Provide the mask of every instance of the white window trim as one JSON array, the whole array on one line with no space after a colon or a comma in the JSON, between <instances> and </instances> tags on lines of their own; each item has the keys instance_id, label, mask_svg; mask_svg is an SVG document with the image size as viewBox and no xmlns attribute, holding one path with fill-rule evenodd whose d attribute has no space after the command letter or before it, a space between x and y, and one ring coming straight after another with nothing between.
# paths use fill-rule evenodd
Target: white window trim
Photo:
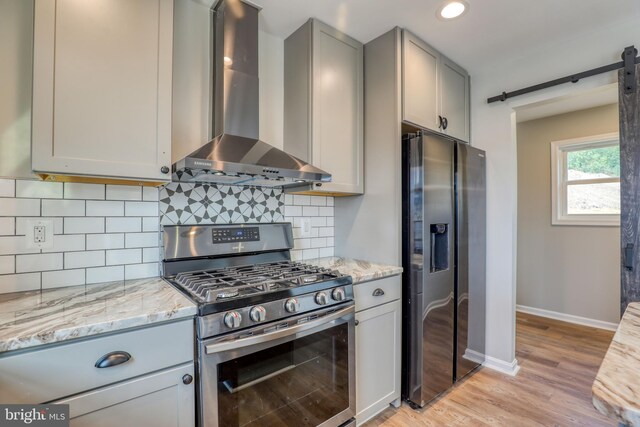
<instances>
[{"instance_id":1,"label":"white window trim","mask_svg":"<svg viewBox=\"0 0 640 427\"><path fill-rule=\"evenodd\" d=\"M579 215L566 213L567 188L566 183L571 183L565 179L563 166L566 162L566 153L586 147L594 148L610 146L619 143L619 134L617 132L599 135L556 141L551 142L551 165L552 177L551 181L552 211L552 225L606 226L620 226L620 215L604 214ZM581 180L582 183L597 183L618 182L619 178L602 178L598 179Z\"/></svg>"}]
</instances>

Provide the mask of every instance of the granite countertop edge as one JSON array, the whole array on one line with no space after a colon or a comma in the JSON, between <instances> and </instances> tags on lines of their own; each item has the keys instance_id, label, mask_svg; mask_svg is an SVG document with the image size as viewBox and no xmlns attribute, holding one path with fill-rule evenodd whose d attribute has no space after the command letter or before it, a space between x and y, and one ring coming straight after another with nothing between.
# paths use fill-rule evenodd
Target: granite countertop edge
<instances>
[{"instance_id":1,"label":"granite countertop edge","mask_svg":"<svg viewBox=\"0 0 640 427\"><path fill-rule=\"evenodd\" d=\"M52 289L0 295L0 354L52 344L114 332L192 317L197 314L197 307L187 298L160 277L112 282L92 285L83 285Z\"/></svg>"},{"instance_id":2,"label":"granite countertop edge","mask_svg":"<svg viewBox=\"0 0 640 427\"><path fill-rule=\"evenodd\" d=\"M627 308L622 318L597 374L592 387L592 399L594 407L602 414L611 418L615 418L621 425L640 426L640 303L630 303Z\"/></svg>"},{"instance_id":3,"label":"granite countertop edge","mask_svg":"<svg viewBox=\"0 0 640 427\"><path fill-rule=\"evenodd\" d=\"M333 256L314 259L305 261L307 263L338 270L341 274L351 275L354 285L364 282L375 280L398 275L404 271L402 267L386 264L370 262L364 260Z\"/></svg>"}]
</instances>

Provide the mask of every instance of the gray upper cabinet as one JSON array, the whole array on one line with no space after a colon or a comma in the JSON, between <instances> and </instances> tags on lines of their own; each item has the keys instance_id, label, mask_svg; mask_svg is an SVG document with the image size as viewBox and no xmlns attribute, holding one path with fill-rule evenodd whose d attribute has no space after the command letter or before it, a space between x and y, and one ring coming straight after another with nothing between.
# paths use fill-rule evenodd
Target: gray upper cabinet
<instances>
[{"instance_id":1,"label":"gray upper cabinet","mask_svg":"<svg viewBox=\"0 0 640 427\"><path fill-rule=\"evenodd\" d=\"M402 77L403 101L403 119L408 122L431 129L438 130L439 126L438 69L439 53L405 29L403 35Z\"/></svg>"},{"instance_id":2,"label":"gray upper cabinet","mask_svg":"<svg viewBox=\"0 0 640 427\"><path fill-rule=\"evenodd\" d=\"M96 177L110 177L128 180L161 182L170 181L170 175L163 167L171 167L171 116L173 1L169 0L35 0L34 20L33 103L32 130L32 169L42 175L61 175L56 179L68 179L63 176Z\"/></svg>"},{"instance_id":3,"label":"gray upper cabinet","mask_svg":"<svg viewBox=\"0 0 640 427\"><path fill-rule=\"evenodd\" d=\"M470 124L470 113L469 76L465 70L445 57L441 55L440 80L440 113L442 117L446 118L446 128L442 132L453 137L464 141L469 142L470 132L469 128Z\"/></svg>"},{"instance_id":4,"label":"gray upper cabinet","mask_svg":"<svg viewBox=\"0 0 640 427\"><path fill-rule=\"evenodd\" d=\"M402 116L404 121L423 128L446 134L463 141L469 142L470 138L469 89L469 77L466 71L407 30L403 30L402 37Z\"/></svg>"},{"instance_id":5,"label":"gray upper cabinet","mask_svg":"<svg viewBox=\"0 0 640 427\"><path fill-rule=\"evenodd\" d=\"M313 187L313 192L339 195L360 194L364 193L363 172L363 46L360 42L312 18L285 40L284 113L284 150L332 174L332 182Z\"/></svg>"}]
</instances>

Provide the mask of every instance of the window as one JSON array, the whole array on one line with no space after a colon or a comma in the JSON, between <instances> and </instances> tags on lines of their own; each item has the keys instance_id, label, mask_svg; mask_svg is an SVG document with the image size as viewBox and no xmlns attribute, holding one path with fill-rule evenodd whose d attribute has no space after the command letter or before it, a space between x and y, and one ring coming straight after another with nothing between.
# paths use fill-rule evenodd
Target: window
<instances>
[{"instance_id":1,"label":"window","mask_svg":"<svg viewBox=\"0 0 640 427\"><path fill-rule=\"evenodd\" d=\"M619 138L617 133L567 140L551 142L552 198L552 225L598 225L619 226L620 220L620 161Z\"/></svg>"}]
</instances>

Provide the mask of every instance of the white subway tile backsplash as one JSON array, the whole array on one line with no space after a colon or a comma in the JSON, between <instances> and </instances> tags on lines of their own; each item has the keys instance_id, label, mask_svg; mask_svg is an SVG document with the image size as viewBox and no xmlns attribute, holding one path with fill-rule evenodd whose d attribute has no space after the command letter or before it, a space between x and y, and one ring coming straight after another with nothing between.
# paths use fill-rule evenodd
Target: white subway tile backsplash
<instances>
[{"instance_id":1,"label":"white subway tile backsplash","mask_svg":"<svg viewBox=\"0 0 640 427\"><path fill-rule=\"evenodd\" d=\"M86 269L86 283L90 284L108 282L115 281L124 280L124 266L108 266L110 267L90 268Z\"/></svg>"},{"instance_id":2,"label":"white subway tile backsplash","mask_svg":"<svg viewBox=\"0 0 640 427\"><path fill-rule=\"evenodd\" d=\"M9 235L14 235L15 233L15 218L11 217L0 217L0 236Z\"/></svg>"},{"instance_id":3,"label":"white subway tile backsplash","mask_svg":"<svg viewBox=\"0 0 640 427\"><path fill-rule=\"evenodd\" d=\"M85 251L85 236L80 234L74 234L72 235L54 235L53 240L53 247L49 249L43 249L43 253L60 252L64 252Z\"/></svg>"},{"instance_id":4,"label":"white subway tile backsplash","mask_svg":"<svg viewBox=\"0 0 640 427\"><path fill-rule=\"evenodd\" d=\"M311 223L312 227L325 227L326 225L327 218L325 217L312 217L311 219Z\"/></svg>"},{"instance_id":5,"label":"white subway tile backsplash","mask_svg":"<svg viewBox=\"0 0 640 427\"><path fill-rule=\"evenodd\" d=\"M302 216L302 207L300 206L285 206L284 211L284 215L288 217L291 216Z\"/></svg>"},{"instance_id":6,"label":"white subway tile backsplash","mask_svg":"<svg viewBox=\"0 0 640 427\"><path fill-rule=\"evenodd\" d=\"M40 283L41 273L27 273L25 274L21 274L7 275L0 277L0 293L5 293L29 291L33 290L40 289Z\"/></svg>"},{"instance_id":7,"label":"white subway tile backsplash","mask_svg":"<svg viewBox=\"0 0 640 427\"><path fill-rule=\"evenodd\" d=\"M12 254L8 256L0 256L0 275L8 274L12 274L15 273L15 258ZM0 276L0 281L1 283L2 279Z\"/></svg>"},{"instance_id":8,"label":"white subway tile backsplash","mask_svg":"<svg viewBox=\"0 0 640 427\"><path fill-rule=\"evenodd\" d=\"M85 276L86 274L84 269L76 269L72 270L66 270L43 272L42 275L42 289L81 285L85 284Z\"/></svg>"},{"instance_id":9,"label":"white subway tile backsplash","mask_svg":"<svg viewBox=\"0 0 640 427\"><path fill-rule=\"evenodd\" d=\"M142 187L142 199L145 201L158 201L159 199L159 189L155 187Z\"/></svg>"},{"instance_id":10,"label":"white subway tile backsplash","mask_svg":"<svg viewBox=\"0 0 640 427\"><path fill-rule=\"evenodd\" d=\"M160 216L165 215L169 223L179 222L181 218L167 207L167 203L177 210L185 208L180 203L189 203L194 210L200 202L169 196L169 192L150 187L44 182L0 179L0 293L17 290L48 288L157 276L159 272L160 250ZM291 254L293 260L306 260L322 256L332 256L334 239L333 197L284 194L270 191L263 192L269 212L257 221L280 221L284 220L293 222L294 247ZM54 221L54 248L43 250L27 248L26 234L27 220L41 216ZM225 197L234 198L229 203L234 206L244 203L234 191L221 187ZM312 220L310 234L302 238L300 225L303 218ZM235 219L221 216L214 222L242 221L242 215Z\"/></svg>"},{"instance_id":11,"label":"white subway tile backsplash","mask_svg":"<svg viewBox=\"0 0 640 427\"><path fill-rule=\"evenodd\" d=\"M154 277L159 275L159 263L151 263L147 264L143 264L125 265L125 279L127 280Z\"/></svg>"},{"instance_id":12,"label":"white subway tile backsplash","mask_svg":"<svg viewBox=\"0 0 640 427\"><path fill-rule=\"evenodd\" d=\"M159 223L159 218L157 217L146 217L142 218L142 231L145 232L155 232L159 231L160 224Z\"/></svg>"},{"instance_id":13,"label":"white subway tile backsplash","mask_svg":"<svg viewBox=\"0 0 640 427\"><path fill-rule=\"evenodd\" d=\"M303 260L307 260L317 258L319 257L319 250L317 249L305 249L302 254L302 258Z\"/></svg>"},{"instance_id":14,"label":"white subway tile backsplash","mask_svg":"<svg viewBox=\"0 0 640 427\"><path fill-rule=\"evenodd\" d=\"M106 190L106 200L123 200L138 201L142 200L142 186L133 186L111 185L107 185Z\"/></svg>"},{"instance_id":15,"label":"white subway tile backsplash","mask_svg":"<svg viewBox=\"0 0 640 427\"><path fill-rule=\"evenodd\" d=\"M0 197L14 197L15 195L15 180L9 179L0 179Z\"/></svg>"},{"instance_id":16,"label":"white subway tile backsplash","mask_svg":"<svg viewBox=\"0 0 640 427\"><path fill-rule=\"evenodd\" d=\"M332 247L329 247L325 248L320 248L319 251L319 257L330 257L334 256L334 248Z\"/></svg>"},{"instance_id":17,"label":"white subway tile backsplash","mask_svg":"<svg viewBox=\"0 0 640 427\"><path fill-rule=\"evenodd\" d=\"M142 223L141 218L106 218L106 233L131 232L138 232L142 231L141 225Z\"/></svg>"},{"instance_id":18,"label":"white subway tile backsplash","mask_svg":"<svg viewBox=\"0 0 640 427\"><path fill-rule=\"evenodd\" d=\"M63 257L62 253L54 253L50 254L43 254L21 255L16 255L16 273L20 273L39 272L53 270L61 270L63 267Z\"/></svg>"},{"instance_id":19,"label":"white subway tile backsplash","mask_svg":"<svg viewBox=\"0 0 640 427\"><path fill-rule=\"evenodd\" d=\"M73 183L64 183L64 199L102 200L105 200L105 185L101 184Z\"/></svg>"},{"instance_id":20,"label":"white subway tile backsplash","mask_svg":"<svg viewBox=\"0 0 640 427\"><path fill-rule=\"evenodd\" d=\"M107 217L113 217L124 216L124 201L86 201L86 216Z\"/></svg>"},{"instance_id":21,"label":"white subway tile backsplash","mask_svg":"<svg viewBox=\"0 0 640 427\"><path fill-rule=\"evenodd\" d=\"M304 206L303 209L303 216L308 217L317 217L320 208L319 208L315 206Z\"/></svg>"},{"instance_id":22,"label":"white subway tile backsplash","mask_svg":"<svg viewBox=\"0 0 640 427\"><path fill-rule=\"evenodd\" d=\"M32 217L36 216L40 216L40 199L29 199L7 198L0 198L0 217L5 216L28 216Z\"/></svg>"},{"instance_id":23,"label":"white subway tile backsplash","mask_svg":"<svg viewBox=\"0 0 640 427\"><path fill-rule=\"evenodd\" d=\"M326 238L314 238L312 239L311 240L311 247L314 248L319 248L326 247L327 245L327 243Z\"/></svg>"},{"instance_id":24,"label":"white subway tile backsplash","mask_svg":"<svg viewBox=\"0 0 640 427\"><path fill-rule=\"evenodd\" d=\"M294 195L293 198L293 204L302 206L303 205L310 205L310 196L306 195Z\"/></svg>"},{"instance_id":25,"label":"white subway tile backsplash","mask_svg":"<svg viewBox=\"0 0 640 427\"><path fill-rule=\"evenodd\" d=\"M34 248L27 248L27 240L25 236L0 236L0 255L10 255L21 254L38 253L40 249Z\"/></svg>"},{"instance_id":26,"label":"white subway tile backsplash","mask_svg":"<svg viewBox=\"0 0 640 427\"><path fill-rule=\"evenodd\" d=\"M157 217L159 212L159 207L158 202L125 202L125 216L129 217L134 216L145 217L143 216L152 217Z\"/></svg>"},{"instance_id":27,"label":"white subway tile backsplash","mask_svg":"<svg viewBox=\"0 0 640 427\"><path fill-rule=\"evenodd\" d=\"M33 221L33 218L27 217L20 217L15 219L16 225L15 235L26 235L27 231L28 223ZM44 219L52 220L54 224L54 234L63 234L63 218L57 217L40 217Z\"/></svg>"},{"instance_id":28,"label":"white subway tile backsplash","mask_svg":"<svg viewBox=\"0 0 640 427\"><path fill-rule=\"evenodd\" d=\"M125 239L125 248L130 248L159 247L159 237L158 233L127 233Z\"/></svg>"},{"instance_id":29,"label":"white subway tile backsplash","mask_svg":"<svg viewBox=\"0 0 640 427\"><path fill-rule=\"evenodd\" d=\"M64 234L77 234L100 233L105 233L105 219L97 217L83 217L73 218L64 218Z\"/></svg>"},{"instance_id":30,"label":"white subway tile backsplash","mask_svg":"<svg viewBox=\"0 0 640 427\"><path fill-rule=\"evenodd\" d=\"M42 202L42 216L54 216L52 217L61 216L61 217L68 216L85 216L85 200L48 200L44 199Z\"/></svg>"},{"instance_id":31,"label":"white subway tile backsplash","mask_svg":"<svg viewBox=\"0 0 640 427\"><path fill-rule=\"evenodd\" d=\"M105 266L105 252L101 250L99 251L72 252L64 254L64 269L84 268L86 267Z\"/></svg>"},{"instance_id":32,"label":"white subway tile backsplash","mask_svg":"<svg viewBox=\"0 0 640 427\"><path fill-rule=\"evenodd\" d=\"M143 251L143 262L146 263L158 262L160 259L160 249L158 248L144 248Z\"/></svg>"},{"instance_id":33,"label":"white subway tile backsplash","mask_svg":"<svg viewBox=\"0 0 640 427\"><path fill-rule=\"evenodd\" d=\"M314 206L326 206L326 200L327 198L323 196L310 196L310 204Z\"/></svg>"},{"instance_id":34,"label":"white subway tile backsplash","mask_svg":"<svg viewBox=\"0 0 640 427\"><path fill-rule=\"evenodd\" d=\"M19 198L52 198L61 199L63 196L63 183L55 182L36 181L24 180L16 180L16 192L15 196Z\"/></svg>"},{"instance_id":35,"label":"white subway tile backsplash","mask_svg":"<svg viewBox=\"0 0 640 427\"><path fill-rule=\"evenodd\" d=\"M332 227L320 227L319 230L319 236L322 237L333 237L334 235L334 228Z\"/></svg>"},{"instance_id":36,"label":"white subway tile backsplash","mask_svg":"<svg viewBox=\"0 0 640 427\"><path fill-rule=\"evenodd\" d=\"M137 264L142 263L142 253L141 249L122 249L118 250L106 250L106 265L116 265L133 264Z\"/></svg>"},{"instance_id":37,"label":"white subway tile backsplash","mask_svg":"<svg viewBox=\"0 0 640 427\"><path fill-rule=\"evenodd\" d=\"M332 207L320 207L319 210L319 216L332 217L334 216L334 208Z\"/></svg>"},{"instance_id":38,"label":"white subway tile backsplash","mask_svg":"<svg viewBox=\"0 0 640 427\"><path fill-rule=\"evenodd\" d=\"M86 242L87 250L114 249L119 249L124 248L124 234L92 234L86 236Z\"/></svg>"}]
</instances>

